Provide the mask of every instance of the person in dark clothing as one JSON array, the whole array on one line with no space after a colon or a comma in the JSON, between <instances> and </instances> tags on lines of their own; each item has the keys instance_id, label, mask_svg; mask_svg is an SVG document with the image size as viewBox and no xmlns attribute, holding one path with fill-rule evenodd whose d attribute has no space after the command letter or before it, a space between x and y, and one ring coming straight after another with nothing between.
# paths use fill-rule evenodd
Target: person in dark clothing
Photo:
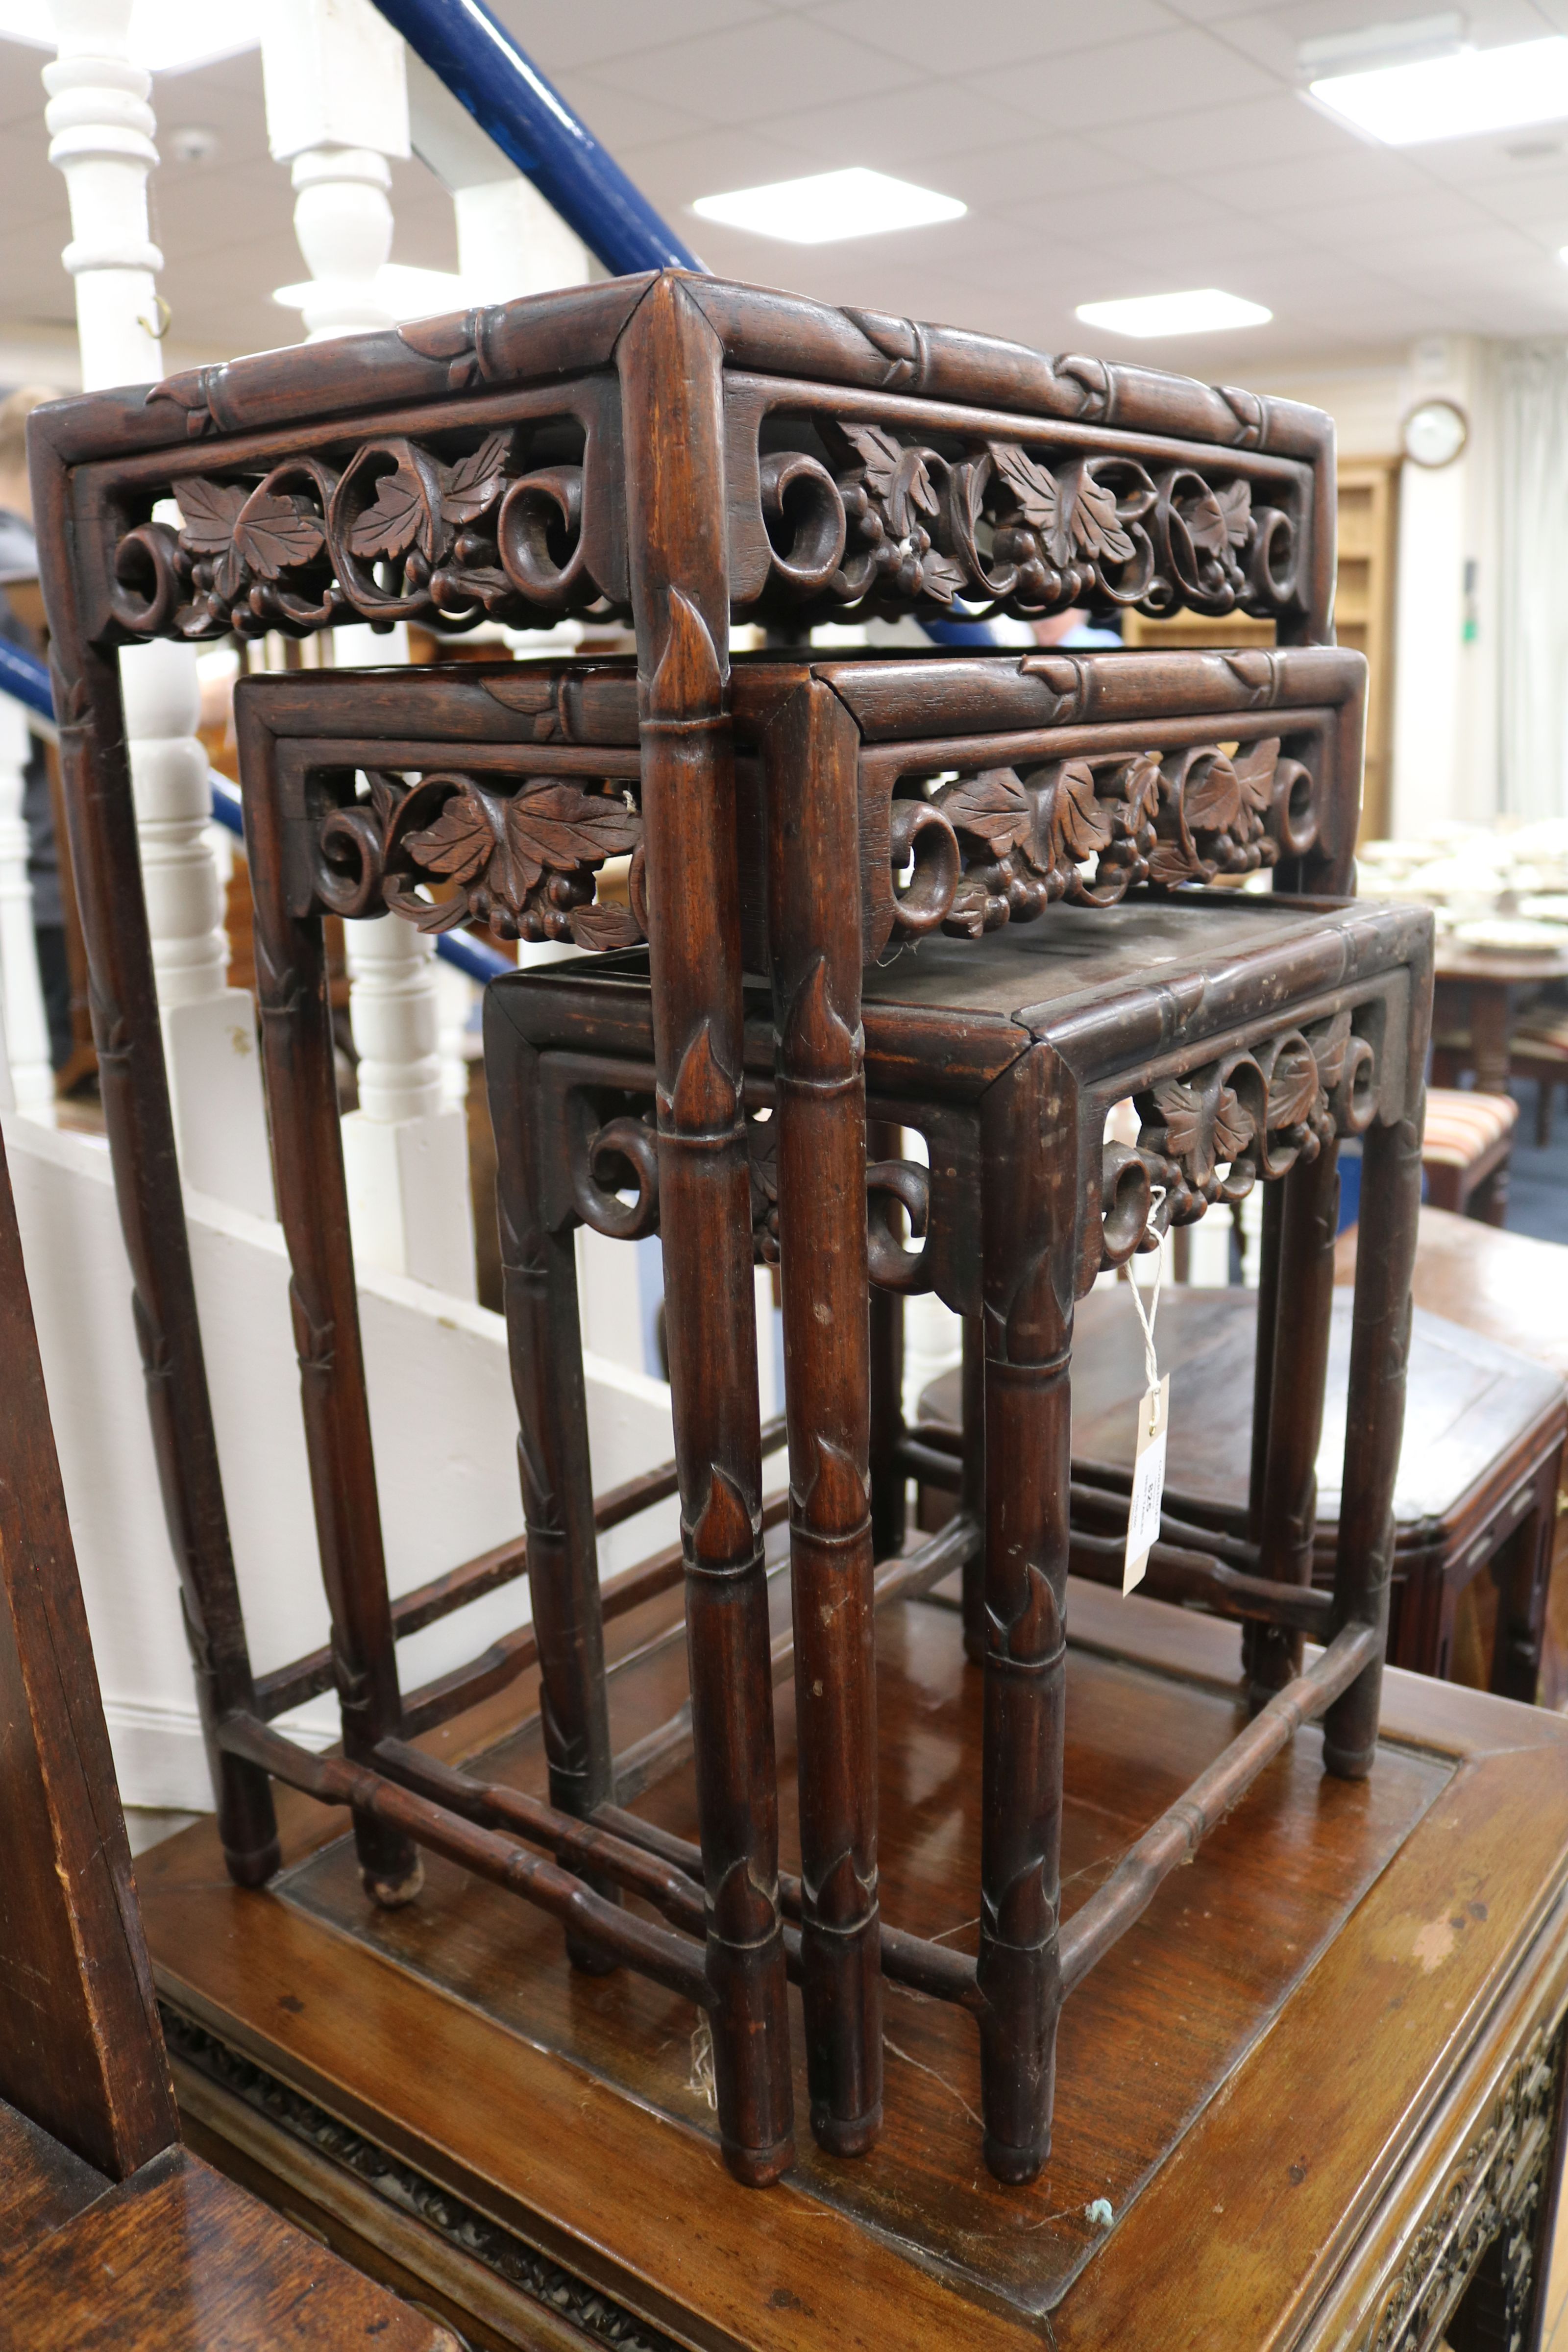
<instances>
[{"instance_id":1,"label":"person in dark clothing","mask_svg":"<svg viewBox=\"0 0 1568 2352\"><path fill-rule=\"evenodd\" d=\"M47 764L42 743L35 737L24 775L24 815L28 834L33 917L53 1066L58 1071L69 1060L72 1050L70 985L58 856ZM26 454L26 420L35 407L58 395L46 387L26 386L11 393L0 404L0 635L37 656L43 648L28 614L37 610L37 562Z\"/></svg>"}]
</instances>

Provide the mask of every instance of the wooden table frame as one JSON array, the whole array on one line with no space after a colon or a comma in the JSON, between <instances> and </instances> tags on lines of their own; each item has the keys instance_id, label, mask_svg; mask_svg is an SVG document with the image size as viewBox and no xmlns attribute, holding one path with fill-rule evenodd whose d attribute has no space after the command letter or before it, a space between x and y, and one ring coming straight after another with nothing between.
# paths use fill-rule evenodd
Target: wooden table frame
<instances>
[{"instance_id":1,"label":"wooden table frame","mask_svg":"<svg viewBox=\"0 0 1568 2352\"><path fill-rule=\"evenodd\" d=\"M485 614L524 625L607 604L637 624L647 896L653 907L667 1291L676 1324L706 1336L674 1368L676 1444L692 1613L724 1622L739 1670L765 1701L767 1645L745 1135L740 1098L742 949L727 649L731 620L947 609L959 593L1018 612L1096 601L1268 614L1284 641L1329 638L1334 571L1333 427L1319 411L1117 364L1047 358L984 339L669 271L230 363L37 411L28 429L71 842L89 954L102 1087L155 1437L232 1872L254 1885L277 1865L267 1770L217 1738L217 1725L255 1706L233 1611L233 1569L184 1225L137 852L116 653L126 643L414 619L458 626ZM717 2056L737 2161L762 2182L790 2158L788 2087L754 2059L785 1997L769 1811L754 1778L767 1734L698 1697L713 1796L707 1966L727 1987ZM351 1760L361 1761L396 1721L396 1689L368 1655L340 1664ZM406 1825L358 1812L366 1882L386 1900L413 1888L418 1864ZM855 1037L858 952L847 947L836 1015ZM805 907L782 956L798 987L813 962ZM869 1537L843 1554L846 1584L866 1587ZM154 513L174 494L179 530Z\"/></svg>"},{"instance_id":2,"label":"wooden table frame","mask_svg":"<svg viewBox=\"0 0 1568 2352\"><path fill-rule=\"evenodd\" d=\"M1347 1779L1365 1774L1375 1738L1404 1390L1403 1339L1420 1184L1419 1136L1432 929L1425 911L1310 904L1235 900L1172 909L1164 933L1021 1014L963 987L964 956L900 989L899 968L867 983L865 1070L872 1121L926 1130L930 1167L879 1163L862 1181L913 1209L924 1244L911 1255L873 1226L870 1276L897 1291L930 1287L984 1334L981 1425L965 1454L958 1515L925 1545L884 1562L871 1597L886 1605L963 1569L965 1620L985 1667L980 1955L973 1977L939 1948L881 1928L881 1968L929 1995L973 2007L980 2025L985 2161L999 2179L1031 2180L1047 2156L1059 2006L1301 1721L1324 1716L1326 1763ZM1279 1313L1268 1355L1256 1545L1206 1559L1199 1535L1156 1559L1152 1590L1205 1601L1280 1631L1288 1675L1247 1731L1146 1833L1058 1939L1064 1598L1068 1561L1100 1554L1101 1573L1120 1583L1121 1541L1072 1530L1068 1421L1073 1300L1175 1217L1188 1222L1217 1195L1212 1128L1220 1098L1255 1107L1227 1182L1272 1178L1280 1193ZM578 1222L628 1240L658 1230L658 1169L645 1120L655 1092L647 985L630 957L505 977L487 996L486 1057L498 1147L507 1307L530 1496L546 1716L584 1753L602 1738L607 1802L594 1817L634 1843L648 1835L623 1802L689 1747L686 1712L619 1759L609 1753L584 1395L562 1368L580 1360L574 1232ZM1363 1135L1364 1252L1355 1302L1343 1494L1333 1598L1307 1594L1331 1292L1336 1132ZM776 1231L788 1293L790 1184L773 1120L787 1098L775 1026L759 1013L747 1036L759 1247ZM774 1643L774 1672L796 1674L805 1874L823 1800L805 1767L808 1733L846 1701L804 1613L797 1582L794 1634ZM1142 1118L1138 1152L1102 1143L1109 1109L1131 1096ZM1069 970L1093 913L1052 926L1053 958ZM869 1767L843 1730L828 1750L842 1784ZM1300 1635L1311 1629L1330 1643L1319 1666L1299 1674ZM797 1370L827 1342L785 1326ZM1046 979L1022 959L1005 982L1026 993ZM1279 920L1279 939L1225 935ZM654 1835L662 1860L696 1864Z\"/></svg>"},{"instance_id":3,"label":"wooden table frame","mask_svg":"<svg viewBox=\"0 0 1568 2352\"><path fill-rule=\"evenodd\" d=\"M358 1767L410 1778L422 1796L515 1833L467 1790L413 1773L405 1741L512 1672L536 1639L553 1667L552 1822L530 1822L569 1870L601 1864L602 1892L651 1878L626 1846L635 1823L596 1839L568 1824L604 1818L617 1788L602 1703L602 1636L592 1535L672 1491L674 1467L598 1504L555 1448L529 1455L528 1541L448 1574L393 1607L386 1593L332 1086L321 933L322 915L505 919L490 841L523 838L531 808L575 825L550 914L594 945L638 932L643 783L634 674L626 664L574 668L463 666L451 671L286 674L245 681L237 698L270 1113L294 1289L319 1533L338 1657L360 1662L382 1728L349 1744ZM742 933L754 969L773 963L781 1007L832 939L834 998L858 991L860 948L960 925L966 889L995 907L996 849L974 793L1022 769L1009 789L1040 833L1039 870L1082 892L1074 857L1048 865L1050 795L1082 775L1108 796L1085 803L1112 853L1090 897L1111 899L1145 873L1155 850L1195 876L1273 863L1293 878L1340 880L1353 824L1364 670L1358 656L1310 647L1267 656L1081 656L1043 677L1032 662L922 659L809 665L758 657L736 670ZM800 1751L820 1844L805 1855L805 1887L825 1887L839 1853L856 1854L854 1914L817 1920L815 1894L800 1908L801 1964L816 2019L813 2128L845 2154L874 2137L880 2083L875 1811L868 1814L870 1574L852 1612L830 1605L846 1586L846 1551L870 1556L865 1227L839 1255L834 1299L825 1303L814 1184L784 1182L777 1214L801 1223L784 1286L795 1372L790 1402L796 1621L833 1626L812 1662L812 1683L844 1692L867 1752L847 1756L830 1723ZM858 1056L842 1033L829 1086L819 1024L799 1084L782 1049L780 1151L816 1175L837 1165L863 1191L866 1145ZM523 1570L534 1587L533 1631L423 1693L399 1692L395 1641ZM255 1707L221 1718L219 1743L289 1778L322 1768L258 1725L331 1684L329 1654L262 1678ZM602 1965L606 1946L638 1965L689 1965L603 1912L584 1928L592 1889L556 1874L534 1897L569 1904L573 1948L584 1965ZM562 1301L541 1341L552 1396L579 1356L575 1307ZM1200 824L1201 789L1232 774L1222 740L1252 791L1225 823ZM633 851L631 912L594 901L597 867L613 850ZM693 1682L714 1676L713 1712L744 1668L693 1630ZM863 1482L841 1496L812 1468L822 1437ZM863 1335L823 1360L811 1342L827 1302L838 1330ZM695 1894L660 1882L663 1906L689 1927ZM434 905L416 887L446 871L455 887ZM630 1607L647 1582L628 1574L612 1600ZM1115 797L1131 773L1148 791L1135 806ZM791 875L790 840L809 842L812 856ZM759 1727L769 1718L765 1686L748 1702ZM756 1756L752 1786L768 1790L772 1766ZM369 769L371 797L354 801L353 775ZM959 775L923 797L921 777ZM895 880L910 844L914 873Z\"/></svg>"}]
</instances>

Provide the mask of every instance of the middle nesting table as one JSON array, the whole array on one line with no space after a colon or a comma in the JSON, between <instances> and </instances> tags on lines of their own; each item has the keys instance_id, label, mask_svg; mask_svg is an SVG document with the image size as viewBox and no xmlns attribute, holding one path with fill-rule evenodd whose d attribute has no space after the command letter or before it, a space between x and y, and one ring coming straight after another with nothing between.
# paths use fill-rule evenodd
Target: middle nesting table
<instances>
[{"instance_id":1,"label":"middle nesting table","mask_svg":"<svg viewBox=\"0 0 1568 2352\"><path fill-rule=\"evenodd\" d=\"M869 2145L880 2104L879 1967L952 1980L991 2023L996 2107L987 2136L994 2168L1026 2178L1044 2154L1056 1959L1047 1833L996 1817L1010 1852L987 1871L1030 1916L1029 1934L993 1933L988 1978L909 1956L880 1925L877 1899L868 1439L866 1137L859 1019L862 962L945 929L913 960L906 1045L923 1034L918 983L986 930L1039 946L1047 972L1096 941L1079 990L1108 1102L1135 1091L1155 1049L1207 1066L1236 1052L1257 1076L1260 1171L1278 1173L1307 1135L1363 1114L1408 1131L1407 971L1421 968L1422 919L1237 905L1110 913L1124 894L1275 866L1297 887L1344 887L1353 835L1363 667L1356 656L1310 648L1270 654L742 664L734 680L748 962L773 977L763 1057L778 1081L769 1212L784 1268L804 1852L798 1908L815 2128L840 2153ZM300 1317L312 1476L338 1656L384 1692L396 1682L324 1026L320 919L396 913L431 929L479 916L503 932L616 949L642 930L636 684L628 669L529 667L396 674L302 674L246 682L238 704L273 1133ZM690 1579L689 1626L706 1903L738 1952L778 1931L765 1589L755 1580ZM564 1828L613 1810L616 1782L603 1700L587 1457L525 1449L535 1622L547 1689L552 1798ZM1057 1206L1047 1254L1060 1313L1100 1254L1100 1142L1061 1097L1053 1142L1029 1111L1011 1150L1020 1248L1045 1182ZM757 2179L788 2115L787 2061L730 1987L708 1986L726 2152ZM525 1419L573 1409L575 1314L560 1304L570 1254L514 1255L520 1314L545 1317L518 1368ZM1197 1158L1169 1122L1165 1213L1195 1213L1218 1191L1215 1084L1196 1105ZM1156 983L1109 1064L1097 1005L1124 1000L1133 967L1161 954L1185 992ZM743 1076L694 1052L677 1080L719 1132ZM1056 1569L1003 1548L1024 1597L996 1620L1033 1644ZM1114 1168L1113 1255L1140 1238L1150 1169L1135 1153ZM994 1444L1046 1461L1024 1426L1040 1381L1002 1378ZM737 1305L694 1278L701 1313L670 1336L673 1359L700 1379L707 1323ZM634 1108L596 1148L647 1191L652 1142ZM1001 1716L994 1740L1048 1787L1039 1712ZM308 1785L314 1759L237 1724L225 1743ZM980 1266L942 1278L942 1163L926 1272L967 1297ZM614 1948L638 1966L686 1938L629 1926ZM1322 1630L1305 1600L1256 1595L1260 1613ZM1369 1503L1355 1572L1375 1601L1376 1509ZM626 905L595 891L605 859L630 853ZM623 1231L648 1211L596 1187L597 1213ZM396 1738L377 1748L376 1769L405 1784L417 1766ZM1393 1299L1397 1289L1404 1180L1390 1178ZM1046 1473L1033 1500L1046 1554L1058 1500ZM989 1262L1010 1296L1039 1254L1012 1267L999 1240ZM875 1255L906 1286L905 1255L879 1226ZM914 1198L919 1174L883 1170L883 1191ZM713 1480L705 1509L751 1507ZM1016 1056L1032 1034L996 1005ZM637 1885L606 1843L603 1879ZM472 1688L456 1676L441 1704L458 1713ZM1365 1006L1377 1036L1352 1034L1352 1001ZM584 1842L542 1836L580 1866ZM614 1837L636 1844L636 1820L617 1814ZM1376 1700L1358 1649L1352 1682ZM462 1812L461 1792L425 1790Z\"/></svg>"}]
</instances>

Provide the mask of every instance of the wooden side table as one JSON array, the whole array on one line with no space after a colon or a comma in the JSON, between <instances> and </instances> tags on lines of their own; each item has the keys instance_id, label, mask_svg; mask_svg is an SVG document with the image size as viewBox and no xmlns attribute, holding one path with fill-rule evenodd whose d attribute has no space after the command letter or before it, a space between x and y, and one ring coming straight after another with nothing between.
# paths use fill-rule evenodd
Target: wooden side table
<instances>
[{"instance_id":1,"label":"wooden side table","mask_svg":"<svg viewBox=\"0 0 1568 2352\"><path fill-rule=\"evenodd\" d=\"M1404 1446L1395 1500L1396 1533L1389 1659L1420 1673L1457 1677L1527 1701L1536 1696L1567 1409L1560 1378L1503 1347L1418 1309L1414 1318ZM1173 1374L1166 1498L1169 1511L1228 1532L1244 1533L1251 1434L1250 1400L1257 1293L1237 1287L1170 1290L1162 1300L1158 1327L1160 1366ZM1073 1449L1074 1464L1122 1471L1131 1463L1136 1404L1146 1382L1142 1333L1121 1287L1096 1291L1079 1306L1074 1351ZM1349 1296L1336 1296L1319 1478L1315 1581L1331 1578L1337 1527L1349 1342ZM959 1423L958 1372L933 1382L922 1400L921 1419ZM1215 1411L1215 1397L1235 1398L1235 1410Z\"/></svg>"},{"instance_id":2,"label":"wooden side table","mask_svg":"<svg viewBox=\"0 0 1568 2352\"><path fill-rule=\"evenodd\" d=\"M1475 1069L1478 1087L1485 1093L1506 1094L1510 1070L1510 1045L1515 1013L1527 991L1568 976L1568 951L1520 955L1493 954L1445 945L1439 940L1435 961L1434 1036L1440 1044L1447 1035L1468 1029L1470 1048L1465 1063Z\"/></svg>"},{"instance_id":3,"label":"wooden side table","mask_svg":"<svg viewBox=\"0 0 1568 2352\"><path fill-rule=\"evenodd\" d=\"M1413 1289L1414 1304L1529 1358L1568 1385L1568 1247L1494 1227L1427 1205L1420 1211ZM1565 1483L1557 1496L1549 1591L1537 1696L1541 1704L1559 1707L1568 1696L1568 1487ZM1335 1281L1347 1286L1353 1278L1358 1231L1353 1225L1342 1234L1336 1247Z\"/></svg>"},{"instance_id":4,"label":"wooden side table","mask_svg":"<svg viewBox=\"0 0 1568 2352\"><path fill-rule=\"evenodd\" d=\"M1568 1973L1568 1723L1542 1711L1391 1671L1376 1769L1354 1786L1323 1779L1313 1730L1303 1733L1066 2009L1057 2146L1032 2188L999 2189L971 2158L979 2072L965 2020L905 1993L889 1995L886 2127L871 2158L845 2166L806 2142L771 2199L753 2198L722 2171L689 2005L650 1985L572 1978L549 1923L436 1861L421 1906L371 1915L339 1825L306 1799L279 1791L286 1873L259 1896L226 1885L214 1829L204 1822L142 1858L143 1897L187 2128L195 2143L370 2264L425 2285L479 2342L560 2351L604 2340L817 2352L825 2343L939 2345L957 2352L1086 2352L1121 2343L1175 2352L1410 2352L1435 2343L1534 2345L1552 2210ZM1237 1629L1071 1583L1064 1909L1070 1916L1134 1834L1243 1720ZM899 1604L879 1627L883 1875L913 1924L972 1949L980 1678L963 1665L957 1616L930 1603ZM660 1720L685 1684L679 1592L610 1627L616 1712L629 1735ZM487 1772L542 1790L542 1740L512 1690L431 1737L443 1756L485 1753ZM660 1821L689 1837L694 1793L688 1774L660 1784ZM781 1768L793 1764L794 1707L780 1692Z\"/></svg>"}]
</instances>

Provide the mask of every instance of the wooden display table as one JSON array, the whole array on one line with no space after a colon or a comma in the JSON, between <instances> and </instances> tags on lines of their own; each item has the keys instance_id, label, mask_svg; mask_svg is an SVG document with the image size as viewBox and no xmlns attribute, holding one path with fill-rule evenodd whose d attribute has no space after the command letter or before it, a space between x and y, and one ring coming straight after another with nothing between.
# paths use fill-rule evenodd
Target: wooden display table
<instances>
[{"instance_id":1,"label":"wooden display table","mask_svg":"<svg viewBox=\"0 0 1568 2352\"><path fill-rule=\"evenodd\" d=\"M1417 1307L1413 1323L1404 1444L1395 1497L1396 1541L1388 1656L1394 1664L1532 1701L1537 1694L1567 1409L1562 1377L1509 1349ZM1158 1335L1161 1368L1173 1373L1166 1508L1231 1532L1245 1533L1258 1294L1245 1289L1171 1287L1161 1297ZM1146 1385L1142 1336L1121 1286L1095 1291L1078 1308L1072 1372L1074 1461L1126 1467L1132 1459L1137 1401ZM1351 1294L1336 1293L1319 1473L1318 1578L1331 1581L1344 1433ZM958 1424L960 1377L956 1370L931 1383L921 1401L921 1419Z\"/></svg>"},{"instance_id":2,"label":"wooden display table","mask_svg":"<svg viewBox=\"0 0 1568 2352\"><path fill-rule=\"evenodd\" d=\"M1465 949L1438 942L1435 961L1434 1035L1440 1041L1449 1034L1468 1029L1469 1035L1468 1066L1475 1068L1478 1088L1486 1093L1507 1094L1513 1020L1521 993L1568 976L1568 950L1512 955Z\"/></svg>"},{"instance_id":3,"label":"wooden display table","mask_svg":"<svg viewBox=\"0 0 1568 2352\"><path fill-rule=\"evenodd\" d=\"M1369 1781L1325 1779L1315 1730L1299 1738L1076 1994L1064 2013L1054 2156L1033 2188L1001 2189L975 2160L976 2047L966 2018L890 1988L886 2127L864 2162L833 2161L803 2138L798 2165L771 2191L741 2189L721 2166L688 2004L632 1976L572 1977L552 1923L434 1859L417 1902L374 1914L362 1895L341 1816L284 1796L285 1873L266 1893L229 1885L207 1823L142 1858L143 1905L191 2140L379 2273L426 2294L484 2346L693 2345L819 2352L824 2345L1100 2352L1111 2344L1194 2351L1507 2344L1492 2321L1510 2294L1529 2344L1551 2210L1568 1976L1568 1724L1543 1713L1394 1672L1386 1681L1383 1743ZM1074 1583L1070 1594L1064 1884L1068 1915L1137 1833L1238 1727L1237 1630ZM973 1948L980 1675L963 1665L958 1616L931 1602L895 1605L879 1622L883 1895L913 1927ZM611 1626L617 1736L662 1722L685 1685L677 1594ZM490 1773L536 1790L544 1773L529 1684L429 1737L447 1758L489 1750ZM647 1817L689 1835L693 1790L683 1769L643 1798ZM792 1688L780 1689L781 1791L794 1790Z\"/></svg>"}]
</instances>

